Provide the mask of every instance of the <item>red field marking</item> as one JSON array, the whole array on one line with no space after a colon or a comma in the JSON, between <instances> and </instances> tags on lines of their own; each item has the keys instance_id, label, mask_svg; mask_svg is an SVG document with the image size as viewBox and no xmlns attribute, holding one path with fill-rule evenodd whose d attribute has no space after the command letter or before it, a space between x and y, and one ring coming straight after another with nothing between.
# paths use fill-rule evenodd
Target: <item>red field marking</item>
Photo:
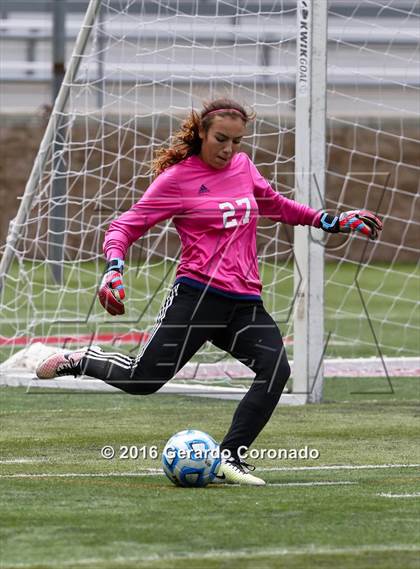
<instances>
[{"instance_id":1,"label":"red field marking","mask_svg":"<svg viewBox=\"0 0 420 569\"><path fill-rule=\"evenodd\" d=\"M107 333L93 334L88 334L53 336L44 337L40 336L23 336L11 338L0 336L0 346L27 346L36 342L40 342L44 344L66 346L70 344L94 343L107 344L137 344L146 342L149 337L149 333L145 332L130 332L122 334ZM293 340L289 337L285 337L282 342L286 345L293 345Z\"/></svg>"},{"instance_id":2,"label":"red field marking","mask_svg":"<svg viewBox=\"0 0 420 569\"><path fill-rule=\"evenodd\" d=\"M91 334L83 334L75 336L70 335L66 336L50 336L46 337L36 336L34 337L24 336L13 338L0 337L0 346L26 346L38 342L49 345L55 345L66 346L70 344L92 343L109 344L137 344L145 342L149 338L149 334L145 332L131 332L122 334L109 333Z\"/></svg>"}]
</instances>

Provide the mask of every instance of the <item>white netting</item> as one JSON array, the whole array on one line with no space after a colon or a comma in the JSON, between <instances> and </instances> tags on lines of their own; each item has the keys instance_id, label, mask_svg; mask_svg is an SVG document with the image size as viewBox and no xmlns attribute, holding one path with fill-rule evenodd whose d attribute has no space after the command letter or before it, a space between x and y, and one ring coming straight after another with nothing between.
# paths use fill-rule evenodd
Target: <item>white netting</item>
<instances>
[{"instance_id":1,"label":"white netting","mask_svg":"<svg viewBox=\"0 0 420 569\"><path fill-rule=\"evenodd\" d=\"M16 246L16 261L9 271L2 294L4 317L2 334L9 343L5 353L34 340L62 343L86 343L90 336L100 343L113 340L134 353L152 326L162 299L173 281L175 265L179 254L179 241L171 223L158 224L131 251L125 276L128 292L126 317L116 320L106 315L96 300L96 288L103 266L101 248L104 232L112 219L137 201L152 179L150 163L155 149L168 142L191 107L199 109L203 100L217 96L230 96L253 106L259 115L245 143L245 150L255 158L264 172L276 185L282 181L283 192L290 193L293 187L292 176L281 177L281 169L292 170L293 90L294 24L294 9L285 9L283 2L270 3L258 10L212 2L203 11L196 2L187 13L175 2L165 4L126 0L119 2L104 0L75 81L70 87L69 99L65 111L56 117L60 121L59 140L48 159L26 222L18 229L20 237ZM268 283L288 281L288 289L268 289L267 298L272 307L287 318L292 269L283 262L278 267L266 266L263 271ZM279 226L260 229L260 246L267 261L277 258L280 250L283 261L291 260L291 251ZM60 234L64 243L63 284L55 284L51 275L52 241L60 242ZM64 179L64 212L57 205L61 198L52 198L57 179ZM207 345L201 359L216 361L225 356L212 352ZM64 214L65 222L52 221ZM279 38L277 29L284 30Z\"/></svg>"},{"instance_id":2,"label":"white netting","mask_svg":"<svg viewBox=\"0 0 420 569\"><path fill-rule=\"evenodd\" d=\"M366 355L413 356L419 353L419 275L418 266L420 217L418 208L420 169L420 99L419 50L420 22L419 3L389 2L356 2L350 14L342 14L334 6L330 6L329 17L335 24L335 38L331 39L329 52L328 125L327 207L345 209L364 207L377 212L385 220L384 230L376 245L331 238L328 244L326 330L336 343L327 349L327 356L341 355L356 357ZM344 84L338 73L350 61L353 80L351 86ZM370 7L378 10L366 16L366 9Z\"/></svg>"},{"instance_id":3,"label":"white netting","mask_svg":"<svg viewBox=\"0 0 420 569\"><path fill-rule=\"evenodd\" d=\"M1 360L36 339L60 344L113 343L134 354L152 326L162 300L173 280L179 249L179 241L170 222L156 226L131 249L125 274L128 296L126 316L117 320L105 314L96 300L96 289L103 267L101 247L104 232L113 218L136 202L152 179L150 163L154 150L167 143L190 108L200 108L202 101L222 94L252 105L258 116L242 146L275 188L292 198L294 185L294 133L296 6L287 0L264 2L150 2L135 0L103 0L65 110L55 117L60 124L58 141L52 146L25 223L19 228L14 259L2 288ZM328 116L328 167L326 205L330 210L369 207L385 217L386 227L380 242L373 246L358 238L345 240L333 235L327 243L326 330L328 337L327 357L353 357L386 355L410 356L415 355L418 330L415 263L418 256L418 219L415 214L420 152L418 130L419 80L412 71L418 63L418 9L393 7L396 3L356 2L349 14L330 8ZM265 221L260 224L258 239L266 307L279 323L292 356L293 266L292 230ZM53 246L58 250L63 241L63 283L57 285L52 276ZM207 346L196 361L217 361L224 355ZM362 13L368 4L372 10L368 16ZM63 180L64 189L57 188L57 180Z\"/></svg>"}]
</instances>

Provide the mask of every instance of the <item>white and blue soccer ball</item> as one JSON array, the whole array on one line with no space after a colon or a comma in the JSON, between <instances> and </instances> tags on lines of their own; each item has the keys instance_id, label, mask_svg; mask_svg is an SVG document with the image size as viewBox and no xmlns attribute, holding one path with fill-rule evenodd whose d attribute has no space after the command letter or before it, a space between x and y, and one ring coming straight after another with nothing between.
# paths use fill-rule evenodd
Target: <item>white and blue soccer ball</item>
<instances>
[{"instance_id":1,"label":"white and blue soccer ball","mask_svg":"<svg viewBox=\"0 0 420 569\"><path fill-rule=\"evenodd\" d=\"M166 444L162 454L162 461L163 469L166 475L174 484L184 487L203 487L212 482L215 477L220 464L220 453L219 446L211 436L201 431L189 429L179 432L172 436Z\"/></svg>"}]
</instances>

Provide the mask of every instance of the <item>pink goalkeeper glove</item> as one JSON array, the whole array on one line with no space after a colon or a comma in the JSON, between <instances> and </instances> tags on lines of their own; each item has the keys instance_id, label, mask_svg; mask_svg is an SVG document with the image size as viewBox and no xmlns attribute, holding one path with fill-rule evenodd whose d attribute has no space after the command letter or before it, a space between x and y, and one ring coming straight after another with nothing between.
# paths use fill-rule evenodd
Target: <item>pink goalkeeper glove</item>
<instances>
[{"instance_id":1,"label":"pink goalkeeper glove","mask_svg":"<svg viewBox=\"0 0 420 569\"><path fill-rule=\"evenodd\" d=\"M124 265L124 261L120 259L112 259L107 264L106 272L103 277L98 291L98 295L100 302L107 312L112 315L122 315L125 311L123 301L125 297L125 293L122 276Z\"/></svg>"},{"instance_id":2,"label":"pink goalkeeper glove","mask_svg":"<svg viewBox=\"0 0 420 569\"><path fill-rule=\"evenodd\" d=\"M379 231L381 231L383 227L382 221L370 211L361 209L363 210L354 210L341 213L339 216L332 216L327 213L323 213L320 219L320 226L325 232L336 233L341 232L345 233L356 232L360 232L374 241L378 236Z\"/></svg>"}]
</instances>

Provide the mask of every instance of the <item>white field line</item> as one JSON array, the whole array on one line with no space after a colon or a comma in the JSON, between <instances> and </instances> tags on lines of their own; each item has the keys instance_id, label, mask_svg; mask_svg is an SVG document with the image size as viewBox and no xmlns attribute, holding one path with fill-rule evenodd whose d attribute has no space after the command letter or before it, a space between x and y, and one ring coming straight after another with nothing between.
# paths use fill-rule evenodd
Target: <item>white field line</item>
<instances>
[{"instance_id":1,"label":"white field line","mask_svg":"<svg viewBox=\"0 0 420 569\"><path fill-rule=\"evenodd\" d=\"M407 494L403 494L383 493L378 493L377 495L382 497L393 498L420 498L420 492L416 492L418 493Z\"/></svg>"},{"instance_id":2,"label":"white field line","mask_svg":"<svg viewBox=\"0 0 420 569\"><path fill-rule=\"evenodd\" d=\"M413 552L420 552L420 546L404 544L373 544L354 547L343 547L339 548L329 547L318 547L314 545L285 548L255 548L231 550L225 550L215 549L198 552L170 553L162 555L157 554L141 556L119 556L112 559L95 557L69 561L42 562L43 569L58 569L62 567L82 567L102 563L113 564L115 568L124 567L126 563L145 562L168 562L186 559L186 561L207 559L256 558L265 557L319 555L331 556L344 555L364 555L368 553ZM14 563L1 566L5 569L29 569L39 564Z\"/></svg>"},{"instance_id":3,"label":"white field line","mask_svg":"<svg viewBox=\"0 0 420 569\"><path fill-rule=\"evenodd\" d=\"M158 468L146 468L133 472L120 472L98 473L42 473L30 474L26 473L8 474L0 474L0 478L31 478L54 477L119 477L130 476L134 477L139 476L153 476L163 474L163 470ZM337 465L297 467L262 467L258 469L259 471L272 472L314 471L335 470L358 470L381 469L404 468L419 468L420 464L383 464L379 465ZM7 460L1 460L0 464L16 463L23 462L29 462L31 459L15 459L11 461Z\"/></svg>"},{"instance_id":4,"label":"white field line","mask_svg":"<svg viewBox=\"0 0 420 569\"><path fill-rule=\"evenodd\" d=\"M330 481L319 481L317 482L299 482L277 483L267 483L268 486L286 487L295 486L301 486L305 487L306 486L310 487L315 486L323 486L346 485L354 485L358 482L344 481L336 481L338 482Z\"/></svg>"},{"instance_id":5,"label":"white field line","mask_svg":"<svg viewBox=\"0 0 420 569\"><path fill-rule=\"evenodd\" d=\"M331 465L321 466L287 467L262 467L257 470L264 471L313 471L332 470L349 470L380 469L403 468L416 468L420 467L420 464L382 464L380 465Z\"/></svg>"},{"instance_id":6,"label":"white field line","mask_svg":"<svg viewBox=\"0 0 420 569\"><path fill-rule=\"evenodd\" d=\"M8 459L0 460L0 464L33 464L49 462L48 459L42 459L22 458L17 458L15 459Z\"/></svg>"},{"instance_id":7,"label":"white field line","mask_svg":"<svg viewBox=\"0 0 420 569\"><path fill-rule=\"evenodd\" d=\"M137 477L163 475L163 469L147 468L133 472L120 472L98 473L39 473L31 474L27 473L5 474L1 474L0 478L50 478L93 477ZM313 471L336 470L357 470L380 469L403 468L415 468L420 467L420 464L383 464L381 465L347 465L325 466L291 467L263 467L258 470L263 471L286 472L297 471Z\"/></svg>"},{"instance_id":8,"label":"white field line","mask_svg":"<svg viewBox=\"0 0 420 569\"><path fill-rule=\"evenodd\" d=\"M7 417L8 415L19 414L17 415L30 414L37 414L35 415L45 414L62 413L66 411L60 407L55 409L46 409L42 410L36 409L29 409L27 410L19 409L4 411L0 411L0 417ZM104 407L100 409L100 412L103 413L110 411L117 411L121 409L115 405L111 407ZM98 408L83 408L82 410L84 414L92 412L99 412Z\"/></svg>"},{"instance_id":9,"label":"white field line","mask_svg":"<svg viewBox=\"0 0 420 569\"><path fill-rule=\"evenodd\" d=\"M155 471L133 472L126 472L128 473L121 472L99 473L41 473L31 474L27 473L9 474L4 474L0 475L0 478L5 478L9 479L12 478L96 478L119 477L142 477L162 475L164 470L156 469Z\"/></svg>"},{"instance_id":10,"label":"white field line","mask_svg":"<svg viewBox=\"0 0 420 569\"><path fill-rule=\"evenodd\" d=\"M96 478L119 477L133 477L162 476L164 471L158 471L156 472L120 473L94 473L90 474L86 473L60 473L54 474L50 473L38 474L20 474L0 475L0 478L13 479L20 479L24 478L29 479L62 478ZM268 483L267 486L286 487L304 486L305 487L323 486L342 485L350 485L357 484L356 482L344 481L319 481L315 482L298 482L276 483ZM228 487L229 486L239 486L239 484L221 484L220 486Z\"/></svg>"},{"instance_id":11,"label":"white field line","mask_svg":"<svg viewBox=\"0 0 420 569\"><path fill-rule=\"evenodd\" d=\"M383 361L377 357L357 358L326 358L324 372L326 377L384 377L384 363L390 376L416 377L420 369L420 357L385 357ZM54 351L41 344L42 351L37 347L37 343L16 353L0 365L0 384L13 386L20 385L27 385L31 387L66 387L65 381L70 381L73 386L77 385L82 389L92 388L97 384L101 384L99 380L90 380L89 387L86 379L50 381L45 386L45 382L38 382L33 376L35 372L36 363ZM176 376L176 380L200 381L210 383L215 380L224 380L253 378L255 374L246 366L238 361L225 360L217 363L189 362L184 367ZM293 360L290 365L293 369Z\"/></svg>"}]
</instances>

